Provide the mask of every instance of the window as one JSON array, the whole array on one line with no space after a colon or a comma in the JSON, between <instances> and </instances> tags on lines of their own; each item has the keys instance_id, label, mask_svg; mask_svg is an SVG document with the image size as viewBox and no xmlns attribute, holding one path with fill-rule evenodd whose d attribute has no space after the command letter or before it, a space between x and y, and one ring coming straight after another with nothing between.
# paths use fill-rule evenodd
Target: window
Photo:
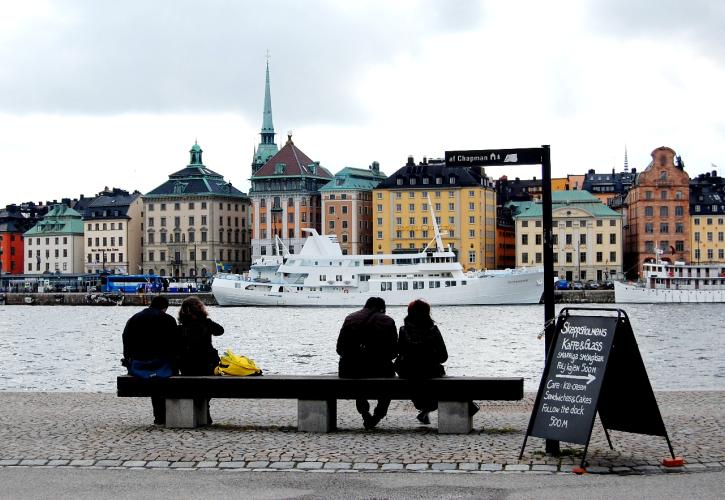
<instances>
[{"instance_id":1,"label":"window","mask_svg":"<svg viewBox=\"0 0 725 500\"><path fill-rule=\"evenodd\" d=\"M471 263L475 263L476 261L476 252L474 251L469 251L468 256L468 262Z\"/></svg>"},{"instance_id":2,"label":"window","mask_svg":"<svg viewBox=\"0 0 725 500\"><path fill-rule=\"evenodd\" d=\"M402 205L400 204L396 204L395 207L396 212L401 212L402 210Z\"/></svg>"},{"instance_id":3,"label":"window","mask_svg":"<svg viewBox=\"0 0 725 500\"><path fill-rule=\"evenodd\" d=\"M653 207L651 206L646 206L645 209L645 216L648 217L652 217L654 212Z\"/></svg>"},{"instance_id":4,"label":"window","mask_svg":"<svg viewBox=\"0 0 725 500\"><path fill-rule=\"evenodd\" d=\"M675 250L679 252L683 252L684 250L684 241L682 240L677 240L675 244Z\"/></svg>"},{"instance_id":5,"label":"window","mask_svg":"<svg viewBox=\"0 0 725 500\"><path fill-rule=\"evenodd\" d=\"M586 252L580 252L579 258L579 262L581 263L585 263L587 258L587 256Z\"/></svg>"},{"instance_id":6,"label":"window","mask_svg":"<svg viewBox=\"0 0 725 500\"><path fill-rule=\"evenodd\" d=\"M601 233L597 233L596 236L596 244L600 245L603 244L603 234Z\"/></svg>"},{"instance_id":7,"label":"window","mask_svg":"<svg viewBox=\"0 0 725 500\"><path fill-rule=\"evenodd\" d=\"M597 263L601 263L603 260L603 252L596 252L596 261Z\"/></svg>"},{"instance_id":8,"label":"window","mask_svg":"<svg viewBox=\"0 0 725 500\"><path fill-rule=\"evenodd\" d=\"M663 200L667 200L668 198L668 193L666 190L662 190L660 193L660 199Z\"/></svg>"},{"instance_id":9,"label":"window","mask_svg":"<svg viewBox=\"0 0 725 500\"><path fill-rule=\"evenodd\" d=\"M382 231L378 231L377 234L377 239L382 239L383 237L383 233Z\"/></svg>"},{"instance_id":10,"label":"window","mask_svg":"<svg viewBox=\"0 0 725 500\"><path fill-rule=\"evenodd\" d=\"M660 209L660 216L663 217L667 217L669 214L668 206L661 206Z\"/></svg>"},{"instance_id":11,"label":"window","mask_svg":"<svg viewBox=\"0 0 725 500\"><path fill-rule=\"evenodd\" d=\"M471 238L475 238L475 230L473 229L469 229L469 237Z\"/></svg>"},{"instance_id":12,"label":"window","mask_svg":"<svg viewBox=\"0 0 725 500\"><path fill-rule=\"evenodd\" d=\"M653 234L654 232L654 224L652 223L646 223L645 226L645 233L649 234Z\"/></svg>"},{"instance_id":13,"label":"window","mask_svg":"<svg viewBox=\"0 0 725 500\"><path fill-rule=\"evenodd\" d=\"M525 266L528 262L528 252L522 252L522 262Z\"/></svg>"},{"instance_id":14,"label":"window","mask_svg":"<svg viewBox=\"0 0 725 500\"><path fill-rule=\"evenodd\" d=\"M579 241L580 245L586 245L587 241L586 236L586 234L580 234L579 237Z\"/></svg>"},{"instance_id":15,"label":"window","mask_svg":"<svg viewBox=\"0 0 725 500\"><path fill-rule=\"evenodd\" d=\"M330 207L329 205L329 208L328 213L332 215L333 214L335 213L335 207L331 205Z\"/></svg>"},{"instance_id":16,"label":"window","mask_svg":"<svg viewBox=\"0 0 725 500\"><path fill-rule=\"evenodd\" d=\"M573 237L573 235L571 234L566 234L565 237L565 245L570 246L568 245L572 245Z\"/></svg>"},{"instance_id":17,"label":"window","mask_svg":"<svg viewBox=\"0 0 725 500\"><path fill-rule=\"evenodd\" d=\"M679 233L680 234L684 233L684 224L682 223L676 223L675 226L675 233Z\"/></svg>"},{"instance_id":18,"label":"window","mask_svg":"<svg viewBox=\"0 0 725 500\"><path fill-rule=\"evenodd\" d=\"M597 219L599 220L596 220L596 226L598 227L602 227L603 225L603 221L601 219Z\"/></svg>"},{"instance_id":19,"label":"window","mask_svg":"<svg viewBox=\"0 0 725 500\"><path fill-rule=\"evenodd\" d=\"M567 251L565 257L566 263L572 263L573 259L572 258L572 253Z\"/></svg>"},{"instance_id":20,"label":"window","mask_svg":"<svg viewBox=\"0 0 725 500\"><path fill-rule=\"evenodd\" d=\"M660 233L665 234L669 233L669 224L667 223L660 223Z\"/></svg>"},{"instance_id":21,"label":"window","mask_svg":"<svg viewBox=\"0 0 725 500\"><path fill-rule=\"evenodd\" d=\"M415 205L411 203L410 205L409 203L409 211L415 211Z\"/></svg>"},{"instance_id":22,"label":"window","mask_svg":"<svg viewBox=\"0 0 725 500\"><path fill-rule=\"evenodd\" d=\"M148 220L147 227L153 227L154 225L154 219L153 217L149 217Z\"/></svg>"},{"instance_id":23,"label":"window","mask_svg":"<svg viewBox=\"0 0 725 500\"><path fill-rule=\"evenodd\" d=\"M347 205L343 205L342 208L342 212L343 214L347 214L348 212L348 207Z\"/></svg>"},{"instance_id":24,"label":"window","mask_svg":"<svg viewBox=\"0 0 725 500\"><path fill-rule=\"evenodd\" d=\"M648 200L652 200L653 198L653 192L651 191L645 191L645 199Z\"/></svg>"},{"instance_id":25,"label":"window","mask_svg":"<svg viewBox=\"0 0 725 500\"><path fill-rule=\"evenodd\" d=\"M528 227L528 221L522 221L522 227Z\"/></svg>"},{"instance_id":26,"label":"window","mask_svg":"<svg viewBox=\"0 0 725 500\"><path fill-rule=\"evenodd\" d=\"M455 204L453 203L449 203L449 209L450 211L454 211L455 209Z\"/></svg>"},{"instance_id":27,"label":"window","mask_svg":"<svg viewBox=\"0 0 725 500\"><path fill-rule=\"evenodd\" d=\"M610 233L609 243L612 244L616 244L617 240L616 235L616 233L612 233L611 235Z\"/></svg>"},{"instance_id":28,"label":"window","mask_svg":"<svg viewBox=\"0 0 725 500\"><path fill-rule=\"evenodd\" d=\"M469 224L474 224L475 222L475 216L469 216Z\"/></svg>"},{"instance_id":29,"label":"window","mask_svg":"<svg viewBox=\"0 0 725 500\"><path fill-rule=\"evenodd\" d=\"M521 241L522 245L528 245L528 235L526 234L522 234L521 237Z\"/></svg>"},{"instance_id":30,"label":"window","mask_svg":"<svg viewBox=\"0 0 725 500\"><path fill-rule=\"evenodd\" d=\"M617 261L617 255L616 251L611 251L609 255L609 262L612 263L616 263Z\"/></svg>"},{"instance_id":31,"label":"window","mask_svg":"<svg viewBox=\"0 0 725 500\"><path fill-rule=\"evenodd\" d=\"M335 222L334 220L330 220L328 225L330 229L334 229L335 227Z\"/></svg>"}]
</instances>

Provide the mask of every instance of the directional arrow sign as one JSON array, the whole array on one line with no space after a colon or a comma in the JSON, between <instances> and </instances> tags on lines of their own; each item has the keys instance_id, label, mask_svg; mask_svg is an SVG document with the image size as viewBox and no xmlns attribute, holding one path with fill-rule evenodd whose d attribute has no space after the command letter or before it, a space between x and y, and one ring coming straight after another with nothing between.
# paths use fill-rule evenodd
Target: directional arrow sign
<instances>
[{"instance_id":1,"label":"directional arrow sign","mask_svg":"<svg viewBox=\"0 0 725 500\"><path fill-rule=\"evenodd\" d=\"M555 377L558 378L562 378L575 379L586 380L587 385L594 381L597 378L589 372L587 375L576 375L556 374Z\"/></svg>"}]
</instances>

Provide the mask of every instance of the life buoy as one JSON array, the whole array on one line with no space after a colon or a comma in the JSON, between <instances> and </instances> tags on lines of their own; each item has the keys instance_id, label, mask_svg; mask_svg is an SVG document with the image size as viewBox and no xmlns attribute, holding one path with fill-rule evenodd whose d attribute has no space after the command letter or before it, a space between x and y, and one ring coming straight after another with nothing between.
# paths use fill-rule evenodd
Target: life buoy
<instances>
[{"instance_id":1,"label":"life buoy","mask_svg":"<svg viewBox=\"0 0 725 500\"><path fill-rule=\"evenodd\" d=\"M343 289L343 293L347 293L345 294L349 293L349 290L348 289Z\"/></svg>"},{"instance_id":2,"label":"life buoy","mask_svg":"<svg viewBox=\"0 0 725 500\"><path fill-rule=\"evenodd\" d=\"M668 275L671 277L674 277L674 271L669 271Z\"/></svg>"}]
</instances>

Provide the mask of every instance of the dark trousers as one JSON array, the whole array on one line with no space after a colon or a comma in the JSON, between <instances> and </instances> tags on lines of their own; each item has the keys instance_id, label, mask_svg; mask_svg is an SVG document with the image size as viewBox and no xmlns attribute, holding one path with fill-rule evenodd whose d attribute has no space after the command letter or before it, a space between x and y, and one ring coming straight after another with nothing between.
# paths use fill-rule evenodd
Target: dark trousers
<instances>
[{"instance_id":1,"label":"dark trousers","mask_svg":"<svg viewBox=\"0 0 725 500\"><path fill-rule=\"evenodd\" d=\"M380 419L384 418L387 414L391 401L390 399L381 399L377 400L377 404L374 410L374 416L379 417ZM367 399L357 399L356 402L356 408L358 412L362 415L368 414L370 410L370 405Z\"/></svg>"},{"instance_id":2,"label":"dark trousers","mask_svg":"<svg viewBox=\"0 0 725 500\"><path fill-rule=\"evenodd\" d=\"M152 403L154 418L154 422L158 424L165 424L166 409L165 406L165 397L156 396L151 398Z\"/></svg>"}]
</instances>

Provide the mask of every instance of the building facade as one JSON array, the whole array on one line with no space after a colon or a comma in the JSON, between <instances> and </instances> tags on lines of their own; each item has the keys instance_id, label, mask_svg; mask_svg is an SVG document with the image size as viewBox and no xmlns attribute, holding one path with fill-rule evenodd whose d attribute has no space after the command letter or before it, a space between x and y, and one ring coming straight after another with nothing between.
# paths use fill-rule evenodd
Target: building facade
<instances>
[{"instance_id":1,"label":"building facade","mask_svg":"<svg viewBox=\"0 0 725 500\"><path fill-rule=\"evenodd\" d=\"M683 162L672 149L664 146L656 149L651 153L652 161L645 170L636 175L634 183L628 192L625 201L627 208L627 218L625 244L625 274L632 279L636 279L641 271L643 262L656 260L655 248L662 251L661 258L671 262L678 261L689 262L692 254L691 247L689 206L690 202L689 177L685 171Z\"/></svg>"},{"instance_id":2,"label":"building facade","mask_svg":"<svg viewBox=\"0 0 725 500\"><path fill-rule=\"evenodd\" d=\"M143 196L144 235L141 267L146 273L183 278L209 277L219 268L229 272L240 273L249 269L250 259L248 217L250 202L246 194L240 191L224 180L223 176L207 168L202 161L202 150L196 142L190 151L190 162L185 168L170 175L168 181Z\"/></svg>"},{"instance_id":3,"label":"building facade","mask_svg":"<svg viewBox=\"0 0 725 500\"><path fill-rule=\"evenodd\" d=\"M631 171L626 170L618 173L613 169L611 173L596 173L594 169L590 169L584 177L583 189L592 194L608 206L612 206L616 198L625 195L631 187L636 176L636 168Z\"/></svg>"},{"instance_id":4,"label":"building facade","mask_svg":"<svg viewBox=\"0 0 725 500\"><path fill-rule=\"evenodd\" d=\"M380 171L378 162L373 162L368 170L347 167L336 174L332 181L325 185L320 190L322 200L321 225L325 234L335 234L344 255L372 254L373 250L372 242L373 226L372 190L387 177Z\"/></svg>"},{"instance_id":5,"label":"building facade","mask_svg":"<svg viewBox=\"0 0 725 500\"><path fill-rule=\"evenodd\" d=\"M36 225L23 234L25 252L23 268L26 274L41 274L45 273L66 274L80 274L84 273L83 257L84 251L82 215L64 204L57 204Z\"/></svg>"},{"instance_id":6,"label":"building facade","mask_svg":"<svg viewBox=\"0 0 725 500\"><path fill-rule=\"evenodd\" d=\"M604 281L621 277L623 261L622 257L622 217L586 191L553 191L552 195L553 253L555 274L570 281L585 281L589 280ZM516 266L543 266L543 253L542 206L540 202L523 202L511 208L517 213L514 217L516 237Z\"/></svg>"},{"instance_id":7,"label":"building facade","mask_svg":"<svg viewBox=\"0 0 725 500\"><path fill-rule=\"evenodd\" d=\"M690 181L690 201L691 239L690 243L692 251L691 263L725 263L725 179L717 175L716 170L710 173L702 174Z\"/></svg>"},{"instance_id":8,"label":"building facade","mask_svg":"<svg viewBox=\"0 0 725 500\"><path fill-rule=\"evenodd\" d=\"M30 217L29 214L23 212L19 206L15 205L9 205L4 209L0 210L0 274L22 274L24 271L24 245L23 234L36 223L35 217Z\"/></svg>"},{"instance_id":9,"label":"building facade","mask_svg":"<svg viewBox=\"0 0 725 500\"><path fill-rule=\"evenodd\" d=\"M99 273L124 274L140 274L144 271L141 265L143 232L141 228L143 223L143 202L139 191L131 193L117 188L110 190L106 188L87 204L83 215L85 246L85 272L89 274Z\"/></svg>"},{"instance_id":10,"label":"building facade","mask_svg":"<svg viewBox=\"0 0 725 500\"><path fill-rule=\"evenodd\" d=\"M380 183L373 193L374 222L373 229L373 253L419 252L435 238L432 216L436 217L446 247L451 246L458 255L461 265L467 270L494 268L496 255L496 197L493 185L481 168L448 168L442 160L425 160L417 165L410 156L407 164Z\"/></svg>"}]
</instances>

